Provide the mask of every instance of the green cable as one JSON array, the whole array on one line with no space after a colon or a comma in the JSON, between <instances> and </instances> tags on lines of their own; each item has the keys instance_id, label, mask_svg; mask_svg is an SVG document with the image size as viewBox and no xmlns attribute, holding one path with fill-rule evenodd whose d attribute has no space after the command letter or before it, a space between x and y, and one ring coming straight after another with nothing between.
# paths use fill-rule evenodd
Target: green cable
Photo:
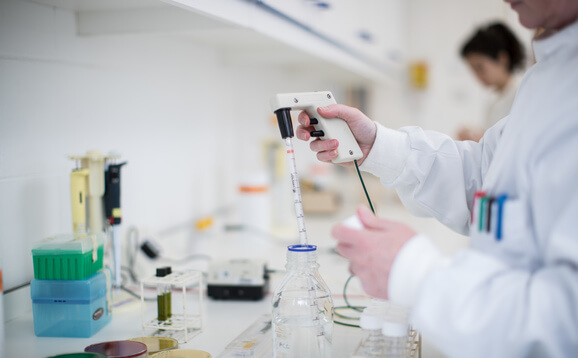
<instances>
[{"instance_id":1,"label":"green cable","mask_svg":"<svg viewBox=\"0 0 578 358\"><path fill-rule=\"evenodd\" d=\"M350 281L355 275L351 275L346 281L343 290L343 296L346 306L339 306L334 308L334 314L338 317L345 319L354 320L359 320L359 318L357 317L346 316L338 313L338 310L346 309L350 309L358 312L362 312L365 307L361 306L354 306L350 304L347 298L346 290L348 285ZM358 165L357 160L354 160L355 167L360 180L367 199L371 210L375 215L375 211L370 198L362 177ZM360 328L360 325L351 324L334 320L335 323L341 325L349 327Z\"/></svg>"},{"instance_id":2,"label":"green cable","mask_svg":"<svg viewBox=\"0 0 578 358\"><path fill-rule=\"evenodd\" d=\"M347 287L350 281L354 276L355 275L350 275L346 282L344 286L343 293L343 297L346 304L346 307L359 312L362 312L365 307L355 306L351 305L348 300L347 298L347 294L346 293Z\"/></svg>"},{"instance_id":3,"label":"green cable","mask_svg":"<svg viewBox=\"0 0 578 358\"><path fill-rule=\"evenodd\" d=\"M360 172L357 160L354 160L355 167L362 185L367 199L371 209L374 214L375 214L375 211L371 201L367 190Z\"/></svg>"},{"instance_id":4,"label":"green cable","mask_svg":"<svg viewBox=\"0 0 578 358\"><path fill-rule=\"evenodd\" d=\"M334 307L334 312L335 316L345 319L352 320L359 320L359 317L346 316L337 312L339 310L350 309L359 312L363 312L364 306L354 306L350 304L347 298L347 287L350 281L355 275L350 275L345 284L344 283L343 295L346 306L340 306ZM335 323L340 325L357 328L361 327L358 325L346 323L334 320Z\"/></svg>"}]
</instances>

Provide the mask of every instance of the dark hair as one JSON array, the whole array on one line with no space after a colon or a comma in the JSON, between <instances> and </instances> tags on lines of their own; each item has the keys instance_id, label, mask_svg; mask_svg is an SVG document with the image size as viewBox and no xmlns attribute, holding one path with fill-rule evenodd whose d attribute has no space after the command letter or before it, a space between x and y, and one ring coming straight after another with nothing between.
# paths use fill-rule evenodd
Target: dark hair
<instances>
[{"instance_id":1,"label":"dark hair","mask_svg":"<svg viewBox=\"0 0 578 358\"><path fill-rule=\"evenodd\" d=\"M510 73L519 68L523 68L525 59L524 48L510 29L500 22L496 22L481 28L462 46L461 55L464 59L467 55L476 53L488 56L496 60L501 52L505 52L509 59L508 69Z\"/></svg>"}]
</instances>

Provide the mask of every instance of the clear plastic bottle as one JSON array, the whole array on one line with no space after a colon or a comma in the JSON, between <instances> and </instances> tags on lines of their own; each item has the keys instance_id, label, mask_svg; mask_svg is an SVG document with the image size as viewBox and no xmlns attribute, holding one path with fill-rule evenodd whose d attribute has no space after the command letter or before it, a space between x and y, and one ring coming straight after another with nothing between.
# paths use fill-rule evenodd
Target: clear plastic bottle
<instances>
[{"instance_id":1,"label":"clear plastic bottle","mask_svg":"<svg viewBox=\"0 0 578 358\"><path fill-rule=\"evenodd\" d=\"M316 245L294 245L288 247L286 270L286 275L274 294L272 322L273 326L273 350L275 358L328 358L332 357L333 303L329 289L319 274L318 269Z\"/></svg>"}]
</instances>

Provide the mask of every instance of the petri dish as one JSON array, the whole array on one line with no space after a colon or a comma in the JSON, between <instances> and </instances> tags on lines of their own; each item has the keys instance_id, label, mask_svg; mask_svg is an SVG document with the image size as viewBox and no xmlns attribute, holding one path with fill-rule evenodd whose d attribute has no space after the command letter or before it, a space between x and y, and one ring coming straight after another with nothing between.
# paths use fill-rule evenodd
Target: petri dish
<instances>
[{"instance_id":1,"label":"petri dish","mask_svg":"<svg viewBox=\"0 0 578 358\"><path fill-rule=\"evenodd\" d=\"M129 339L129 341L132 341L144 343L147 347L149 355L163 351L174 349L178 348L178 342L176 339L168 337L140 337Z\"/></svg>"},{"instance_id":2,"label":"petri dish","mask_svg":"<svg viewBox=\"0 0 578 358\"><path fill-rule=\"evenodd\" d=\"M106 356L101 354L95 353L85 352L81 352L83 353L70 353L57 355L49 357L47 358L107 358Z\"/></svg>"},{"instance_id":3,"label":"petri dish","mask_svg":"<svg viewBox=\"0 0 578 358\"><path fill-rule=\"evenodd\" d=\"M160 352L151 356L153 358L211 358L212 356L208 352L199 350L179 349L171 350Z\"/></svg>"},{"instance_id":4,"label":"petri dish","mask_svg":"<svg viewBox=\"0 0 578 358\"><path fill-rule=\"evenodd\" d=\"M107 342L104 342L91 345L86 347L84 352L90 352L103 354L107 357L122 358L147 358L148 356L147 346L144 343L131 341L111 341Z\"/></svg>"}]
</instances>

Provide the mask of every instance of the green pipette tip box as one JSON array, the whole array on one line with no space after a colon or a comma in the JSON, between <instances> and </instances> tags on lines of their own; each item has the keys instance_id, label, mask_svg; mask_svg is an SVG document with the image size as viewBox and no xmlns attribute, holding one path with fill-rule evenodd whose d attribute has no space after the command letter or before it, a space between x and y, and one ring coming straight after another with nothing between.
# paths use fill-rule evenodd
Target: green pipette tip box
<instances>
[{"instance_id":1,"label":"green pipette tip box","mask_svg":"<svg viewBox=\"0 0 578 358\"><path fill-rule=\"evenodd\" d=\"M92 275L103 268L103 257L105 237L103 233L94 234L66 234L48 238L38 243L32 251L34 270L34 278L45 280L82 280Z\"/></svg>"}]
</instances>

